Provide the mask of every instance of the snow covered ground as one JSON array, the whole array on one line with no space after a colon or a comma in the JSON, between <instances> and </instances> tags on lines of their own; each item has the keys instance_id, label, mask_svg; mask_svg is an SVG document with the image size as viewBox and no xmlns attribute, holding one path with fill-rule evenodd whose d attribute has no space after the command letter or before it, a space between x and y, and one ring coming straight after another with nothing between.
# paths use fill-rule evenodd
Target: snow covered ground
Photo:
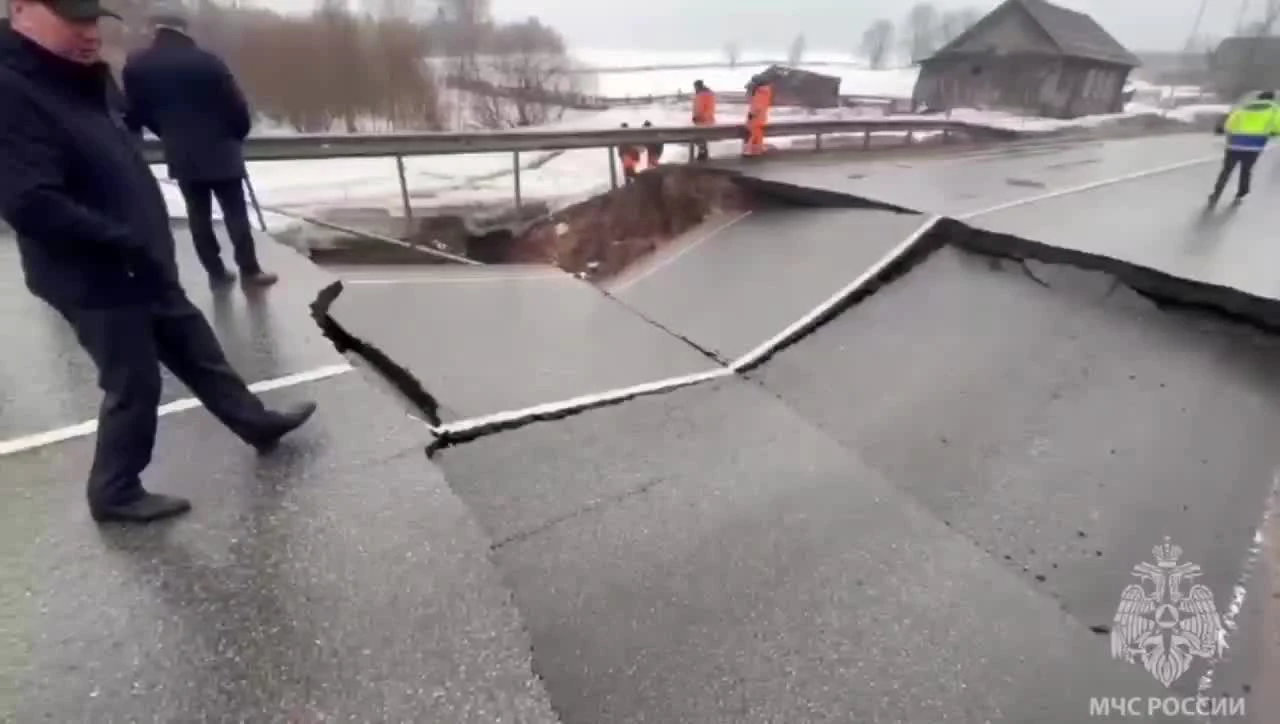
<instances>
[{"instance_id":1,"label":"snow covered ground","mask_svg":"<svg viewBox=\"0 0 1280 724\"><path fill-rule=\"evenodd\" d=\"M269 228L280 229L297 224L296 215L315 216L327 208L378 208L401 214L400 192L393 159L345 159L320 161L259 162L250 164L250 176L264 210L278 209L291 215L266 214ZM472 154L455 156L408 158L405 162L411 199L415 208L510 203L514 197L511 154ZM579 150L521 154L521 188L524 199L546 201L554 205L571 203L609 188L610 163L606 149ZM1192 123L1198 116L1222 113L1227 107L1215 105L1187 105L1170 109L1162 97L1192 98L1191 90L1143 87L1125 113L1062 121L967 109L953 111L952 119L1026 132L1050 132L1072 127L1098 127L1139 116L1156 115ZM687 90L695 77L720 90L735 90L766 65L740 65L736 68L718 67L600 72L598 94L613 96L661 95ZM623 122L637 128L646 120L657 126L687 125L690 109L687 102L624 107L601 111L570 111L548 127L569 130L619 127ZM874 71L861 68L849 57L811 55L813 61L833 64L811 68L842 77L842 93L909 98L915 79L916 69ZM613 68L665 64L724 63L724 54L595 53L578 54L579 64ZM877 111L844 108L816 111L779 107L771 114L774 121L810 119L855 119ZM162 187L174 217L186 215L177 189L165 182ZM744 107L723 102L718 111L723 123L745 116ZM713 156L738 155L741 143L728 141L710 145ZM810 145L812 138L770 138L771 145L784 149L795 143ZM664 162L685 162L686 147L668 146ZM743 58L770 58L769 54L744 52Z\"/></svg>"},{"instance_id":2,"label":"snow covered ground","mask_svg":"<svg viewBox=\"0 0 1280 724\"><path fill-rule=\"evenodd\" d=\"M742 92L750 78L766 69L768 64L741 64L735 67L711 67L602 72L595 74L593 88L589 83L583 88L585 92L609 98L661 96L692 92L692 81L699 79L715 90L730 92ZM842 95L863 95L906 99L911 97L918 73L918 68L871 70L851 65L823 65L801 64L799 68L841 78L840 91Z\"/></svg>"}]
</instances>

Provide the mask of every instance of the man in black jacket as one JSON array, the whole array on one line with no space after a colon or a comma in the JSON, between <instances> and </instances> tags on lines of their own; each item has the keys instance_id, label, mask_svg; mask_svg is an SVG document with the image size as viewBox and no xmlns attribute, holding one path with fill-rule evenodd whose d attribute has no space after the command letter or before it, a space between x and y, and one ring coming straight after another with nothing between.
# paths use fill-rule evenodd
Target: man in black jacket
<instances>
[{"instance_id":1,"label":"man in black jacket","mask_svg":"<svg viewBox=\"0 0 1280 724\"><path fill-rule=\"evenodd\" d=\"M316 406L310 402L285 412L268 411L230 366L208 322L188 299L179 282L174 242L162 193L119 109L110 104L110 71L100 59L99 18L110 15L96 0L12 0L10 25L0 25L0 215L15 230L27 287L63 315L95 364L104 396L99 415L96 450L88 482L88 502L94 519L143 522L180 514L191 507L185 499L147 493L139 477L152 458L161 388L160 362L173 372L215 416L244 441L264 452L310 417Z\"/></svg>"},{"instance_id":2,"label":"man in black jacket","mask_svg":"<svg viewBox=\"0 0 1280 724\"><path fill-rule=\"evenodd\" d=\"M243 189L246 172L242 146L250 130L251 119L247 103L228 67L216 56L200 48L187 33L187 22L181 11L161 8L153 12L150 22L155 32L152 46L130 57L123 71L124 92L128 100L129 118L136 130L145 127L162 139L170 177L177 181L186 204L191 232L199 259L215 285L223 285L235 279L222 260L212 221L212 199L218 199L243 283L260 286L275 283L276 276L263 271L258 262Z\"/></svg>"}]
</instances>

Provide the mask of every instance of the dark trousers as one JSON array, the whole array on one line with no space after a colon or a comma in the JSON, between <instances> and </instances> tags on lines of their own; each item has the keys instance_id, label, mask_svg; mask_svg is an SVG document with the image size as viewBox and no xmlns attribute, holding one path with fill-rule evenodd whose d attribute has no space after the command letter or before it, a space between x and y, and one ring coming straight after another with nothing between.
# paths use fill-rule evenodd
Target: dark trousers
<instances>
[{"instance_id":1,"label":"dark trousers","mask_svg":"<svg viewBox=\"0 0 1280 724\"><path fill-rule=\"evenodd\" d=\"M191 232L198 257L207 272L213 276L224 275L227 270L222 260L212 221L212 199L216 197L233 247L236 264L243 274L253 274L261 271L256 255L255 243L250 225L241 179L210 182L198 181L179 181L178 185L185 201Z\"/></svg>"},{"instance_id":2,"label":"dark trousers","mask_svg":"<svg viewBox=\"0 0 1280 724\"><path fill-rule=\"evenodd\" d=\"M1249 193L1252 173L1261 152L1228 149L1225 154L1222 166L1212 194L1215 199L1221 196L1235 167L1239 165L1239 174L1237 196L1242 197Z\"/></svg>"},{"instance_id":3,"label":"dark trousers","mask_svg":"<svg viewBox=\"0 0 1280 724\"><path fill-rule=\"evenodd\" d=\"M88 497L91 506L129 503L143 493L139 476L150 462L157 429L157 409L161 395L160 362L182 381L214 416L248 443L260 438L269 417L263 405L230 366L220 344L202 313L182 295L161 304L100 309L58 309L72 326L79 341L97 366L99 386L105 394L99 412L96 448L88 482Z\"/></svg>"}]
</instances>

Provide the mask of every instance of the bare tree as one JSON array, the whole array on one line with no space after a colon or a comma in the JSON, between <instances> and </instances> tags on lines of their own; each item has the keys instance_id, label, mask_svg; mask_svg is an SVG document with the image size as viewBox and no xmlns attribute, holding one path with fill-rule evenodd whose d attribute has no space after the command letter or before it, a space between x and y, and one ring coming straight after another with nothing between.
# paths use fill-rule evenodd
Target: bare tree
<instances>
[{"instance_id":1,"label":"bare tree","mask_svg":"<svg viewBox=\"0 0 1280 724\"><path fill-rule=\"evenodd\" d=\"M936 40L939 47L943 46L957 38L980 20L984 16L982 12L974 8L964 8L956 10L951 10L943 12L938 20Z\"/></svg>"},{"instance_id":2,"label":"bare tree","mask_svg":"<svg viewBox=\"0 0 1280 724\"><path fill-rule=\"evenodd\" d=\"M799 34L793 40L788 51L788 64L792 66L799 65L802 61L806 48L806 40L804 34Z\"/></svg>"},{"instance_id":3,"label":"bare tree","mask_svg":"<svg viewBox=\"0 0 1280 724\"><path fill-rule=\"evenodd\" d=\"M562 39L556 32L532 18L522 24L510 25L498 29L471 82L473 103L473 120L487 128L521 127L542 124L554 119L577 94L577 76L571 72L571 64Z\"/></svg>"},{"instance_id":4,"label":"bare tree","mask_svg":"<svg viewBox=\"0 0 1280 724\"><path fill-rule=\"evenodd\" d=\"M740 47L736 42L732 41L725 45L724 51L730 68L736 68L740 59Z\"/></svg>"},{"instance_id":5,"label":"bare tree","mask_svg":"<svg viewBox=\"0 0 1280 724\"><path fill-rule=\"evenodd\" d=\"M885 67L892 44L895 31L894 24L890 20L881 18L875 21L864 31L859 50L872 69L881 69Z\"/></svg>"},{"instance_id":6,"label":"bare tree","mask_svg":"<svg viewBox=\"0 0 1280 724\"><path fill-rule=\"evenodd\" d=\"M939 21L937 9L929 2L922 2L913 6L908 13L905 23L905 33L903 39L904 48L913 62L923 59L934 52L938 47L938 25Z\"/></svg>"}]
</instances>

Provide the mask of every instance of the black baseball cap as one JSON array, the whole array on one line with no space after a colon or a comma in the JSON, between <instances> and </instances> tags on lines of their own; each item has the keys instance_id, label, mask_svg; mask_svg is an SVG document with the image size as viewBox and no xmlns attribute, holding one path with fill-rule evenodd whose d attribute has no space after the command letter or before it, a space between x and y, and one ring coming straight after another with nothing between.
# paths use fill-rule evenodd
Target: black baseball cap
<instances>
[{"instance_id":1,"label":"black baseball cap","mask_svg":"<svg viewBox=\"0 0 1280 724\"><path fill-rule=\"evenodd\" d=\"M94 21L106 17L120 19L119 15L104 6L101 0L37 0L47 6L56 14L66 20L74 22Z\"/></svg>"}]
</instances>

